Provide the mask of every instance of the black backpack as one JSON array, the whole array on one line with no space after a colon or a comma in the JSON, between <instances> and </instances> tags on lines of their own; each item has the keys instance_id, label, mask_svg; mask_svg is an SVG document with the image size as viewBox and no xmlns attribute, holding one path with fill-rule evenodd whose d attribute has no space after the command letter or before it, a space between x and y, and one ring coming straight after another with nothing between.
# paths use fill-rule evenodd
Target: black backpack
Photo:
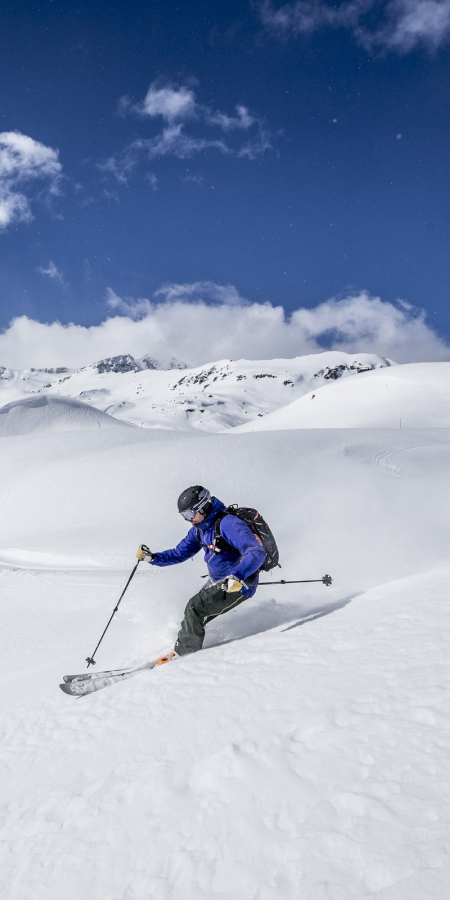
<instances>
[{"instance_id":1,"label":"black backpack","mask_svg":"<svg viewBox=\"0 0 450 900\"><path fill-rule=\"evenodd\" d=\"M215 520L215 537L214 546L215 552L220 552L220 550L229 548L234 549L226 540L221 533L220 529L220 525L223 518L228 515L233 515L245 522L262 545L266 553L266 559L259 570L268 571L279 565L279 551L274 537L269 527L264 519L256 509L243 507L238 507L236 503L228 507L217 516Z\"/></svg>"}]
</instances>

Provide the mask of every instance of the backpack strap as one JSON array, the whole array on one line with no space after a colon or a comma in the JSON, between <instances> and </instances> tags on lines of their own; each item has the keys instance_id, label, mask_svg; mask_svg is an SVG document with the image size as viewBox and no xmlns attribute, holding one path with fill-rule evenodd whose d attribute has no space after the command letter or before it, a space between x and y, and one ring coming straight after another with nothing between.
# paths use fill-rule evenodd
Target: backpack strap
<instances>
[{"instance_id":1,"label":"backpack strap","mask_svg":"<svg viewBox=\"0 0 450 900\"><path fill-rule=\"evenodd\" d=\"M221 550L228 549L235 550L235 548L230 544L226 540L222 534L220 528L223 518L228 515L233 515L237 506L233 505L218 513L214 522L214 543L213 547L209 547L216 553L220 553ZM200 542L204 546L201 537L200 529L196 528L197 536Z\"/></svg>"},{"instance_id":2,"label":"backpack strap","mask_svg":"<svg viewBox=\"0 0 450 900\"><path fill-rule=\"evenodd\" d=\"M226 540L222 535L220 526L222 521L224 517L230 514L230 510L229 508L219 513L216 518L214 524L214 552L218 554L221 550L229 548L234 549Z\"/></svg>"}]
</instances>

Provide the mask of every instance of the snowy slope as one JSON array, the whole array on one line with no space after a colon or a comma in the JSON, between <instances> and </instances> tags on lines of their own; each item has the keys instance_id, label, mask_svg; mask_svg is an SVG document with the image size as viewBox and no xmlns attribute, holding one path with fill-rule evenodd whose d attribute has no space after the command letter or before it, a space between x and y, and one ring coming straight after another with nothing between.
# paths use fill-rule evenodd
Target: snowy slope
<instances>
[{"instance_id":1,"label":"snowy slope","mask_svg":"<svg viewBox=\"0 0 450 900\"><path fill-rule=\"evenodd\" d=\"M138 677L79 702L53 694L50 677L31 702L16 703L1 725L6 744L2 806L6 813L1 877L8 900L82 900L87 897L135 900L164 896L168 900L236 899L368 900L446 900L448 884L448 721L448 568L389 584L354 598L345 607L308 619L300 613L288 624ZM65 651L74 654L73 642L56 646L60 667Z\"/></svg>"},{"instance_id":2,"label":"snowy slope","mask_svg":"<svg viewBox=\"0 0 450 900\"><path fill-rule=\"evenodd\" d=\"M75 400L63 397L52 396L47 394L14 401L0 408L0 437L36 433L64 431L77 431L94 428L131 427L85 403Z\"/></svg>"},{"instance_id":3,"label":"snowy slope","mask_svg":"<svg viewBox=\"0 0 450 900\"><path fill-rule=\"evenodd\" d=\"M447 484L450 455L449 429L374 431L329 429L210 435L152 429L100 429L19 436L0 442L0 582L1 702L0 887L7 900L147 900L154 897L189 900L299 900L440 900L447 896L448 869L448 644L450 636L448 599L450 514ZM208 626L206 651L77 701L62 695L57 686L63 672L83 670L131 570L137 544L144 540L155 550L174 545L187 530L175 510L178 492L201 480L227 502L256 503L272 525L280 544L283 578L333 576L335 584L261 587L254 599ZM197 589L205 566L199 559L164 571L142 565L98 654L99 667L147 659L172 644L186 599Z\"/></svg>"},{"instance_id":4,"label":"snowy slope","mask_svg":"<svg viewBox=\"0 0 450 900\"><path fill-rule=\"evenodd\" d=\"M391 365L390 361L373 354L358 354L354 356L338 352L327 352L288 360L236 361L224 360L193 369L174 363L167 371L147 356L137 361L128 355L100 361L77 371L29 370L22 373L0 368L0 404L28 396L28 392L66 396L86 402L111 415L140 426L178 430L196 429L215 432L241 424L272 411L311 391L330 384L335 380L357 375L369 369Z\"/></svg>"},{"instance_id":5,"label":"snowy slope","mask_svg":"<svg viewBox=\"0 0 450 900\"><path fill-rule=\"evenodd\" d=\"M250 424L239 426L238 431L275 430L297 428L385 428L450 427L450 362L406 364L362 373L358 379L344 380L331 384L327 391L313 392Z\"/></svg>"}]
</instances>

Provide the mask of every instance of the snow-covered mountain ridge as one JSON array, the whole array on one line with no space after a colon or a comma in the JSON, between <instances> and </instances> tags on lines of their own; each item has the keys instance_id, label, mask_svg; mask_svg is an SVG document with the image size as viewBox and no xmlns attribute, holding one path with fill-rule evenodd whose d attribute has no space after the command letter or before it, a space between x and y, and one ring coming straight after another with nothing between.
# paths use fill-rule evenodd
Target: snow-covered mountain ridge
<instances>
[{"instance_id":1,"label":"snow-covered mountain ridge","mask_svg":"<svg viewBox=\"0 0 450 900\"><path fill-rule=\"evenodd\" d=\"M181 430L195 428L206 431L219 431L240 425L278 409L305 395L337 380L394 364L391 360L372 354L363 353L352 355L335 351L290 359L262 360L223 360L191 369L174 359L166 368L148 355L136 360L129 354L107 358L76 370L63 367L19 371L0 366L0 405L24 399L32 393L57 395L79 400L115 417L139 426Z\"/></svg>"},{"instance_id":2,"label":"snow-covered mountain ridge","mask_svg":"<svg viewBox=\"0 0 450 900\"><path fill-rule=\"evenodd\" d=\"M358 379L348 379L331 385L328 390L321 390L299 398L258 420L238 427L238 431L252 430L258 431L310 428L441 428L450 428L450 362L433 363L410 363L366 372Z\"/></svg>"}]
</instances>

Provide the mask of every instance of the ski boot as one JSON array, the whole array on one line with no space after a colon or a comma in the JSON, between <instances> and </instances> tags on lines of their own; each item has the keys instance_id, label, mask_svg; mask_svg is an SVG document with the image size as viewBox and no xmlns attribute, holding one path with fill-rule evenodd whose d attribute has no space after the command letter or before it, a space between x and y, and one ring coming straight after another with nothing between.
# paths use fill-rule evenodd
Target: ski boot
<instances>
[{"instance_id":1,"label":"ski boot","mask_svg":"<svg viewBox=\"0 0 450 900\"><path fill-rule=\"evenodd\" d=\"M166 654L160 657L155 664L155 667L165 664L171 661L176 659L179 655L173 651L171 651Z\"/></svg>"}]
</instances>

